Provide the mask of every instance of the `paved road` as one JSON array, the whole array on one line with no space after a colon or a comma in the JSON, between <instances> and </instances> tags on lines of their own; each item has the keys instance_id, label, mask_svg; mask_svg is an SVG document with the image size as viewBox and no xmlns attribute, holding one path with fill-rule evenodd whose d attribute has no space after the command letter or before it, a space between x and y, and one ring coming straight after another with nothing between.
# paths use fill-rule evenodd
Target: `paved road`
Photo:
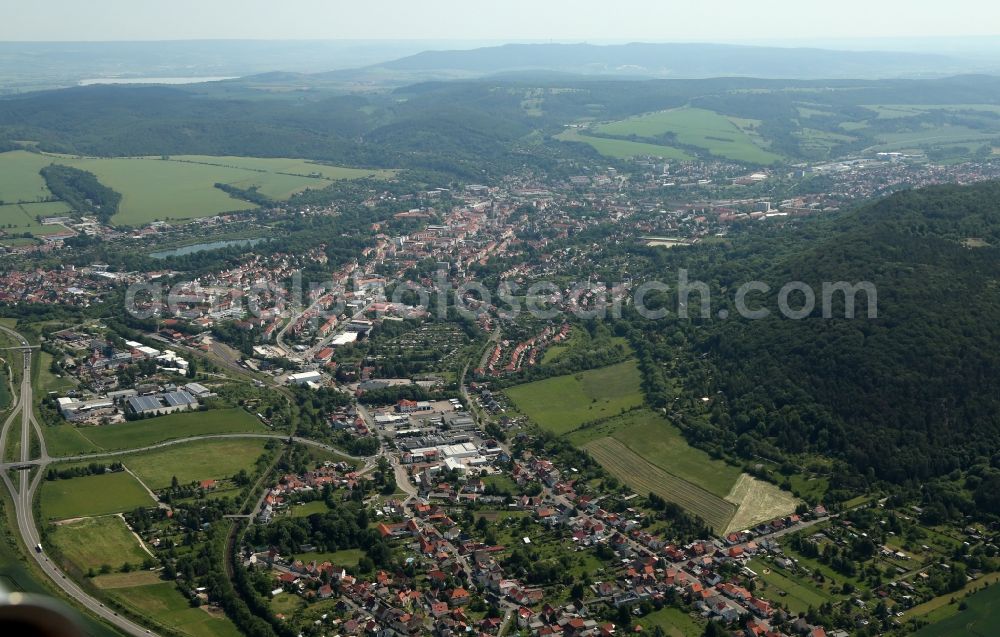
<instances>
[{"instance_id":1,"label":"paved road","mask_svg":"<svg viewBox=\"0 0 1000 637\"><path fill-rule=\"evenodd\" d=\"M30 463L38 466L33 478L30 471L21 471L19 475L19 488L15 488L5 465L3 472L3 481L10 492L13 500L19 533L29 553L46 575L70 597L86 609L127 634L139 636L153 633L136 623L117 614L89 595L70 579L45 554L32 550L40 542L33 515L32 502L43 475L45 466L49 460L40 428L33 415L33 397L31 383L31 350L23 349L23 377L15 409L5 423L0 436L0 449L6 449L6 442L17 412L21 413L21 464ZM40 442L41 458L31 461L30 431L35 428ZM29 344L24 337L10 329L0 326L0 330L14 337L25 349Z\"/></svg>"},{"instance_id":2,"label":"paved road","mask_svg":"<svg viewBox=\"0 0 1000 637\"><path fill-rule=\"evenodd\" d=\"M175 445L191 442L218 439L246 438L288 440L290 436L281 434L241 433L231 433L227 434L210 434L180 438L166 441L149 446L70 456L63 456L45 459L29 459L16 462L10 462L0 463L0 470L6 470L21 466L43 466L53 462L83 461L114 457L155 450ZM294 436L290 438L295 442L323 449L337 454L352 460L363 462L366 466L375 463L375 457L364 457L352 456L333 446L306 438Z\"/></svg>"},{"instance_id":3,"label":"paved road","mask_svg":"<svg viewBox=\"0 0 1000 637\"><path fill-rule=\"evenodd\" d=\"M138 636L155 633L105 607L103 603L92 597L64 574L44 553L33 549L40 544L40 535L35 525L32 504L47 467L52 462L87 460L114 457L207 439L250 438L288 440L289 435L244 433L218 434L180 438L144 447L54 458L49 456L41 428L34 417L31 381L32 350L26 339L14 331L0 325L0 330L14 337L20 344L23 357L23 376L20 389L14 399L11 412L0 431L0 461L17 416L21 414L21 456L18 462L0 462L0 475L13 499L19 533L29 553L46 575L69 597L73 599L81 606L125 633ZM323 449L366 464L363 472L370 471L376 461L375 457L367 458L352 456L334 447L314 440L293 436L295 442ZM32 459L31 440L32 428L36 433L39 443L39 456ZM19 486L15 487L8 470L16 467L25 467L18 475ZM27 470L27 466L33 468L34 472Z\"/></svg>"}]
</instances>

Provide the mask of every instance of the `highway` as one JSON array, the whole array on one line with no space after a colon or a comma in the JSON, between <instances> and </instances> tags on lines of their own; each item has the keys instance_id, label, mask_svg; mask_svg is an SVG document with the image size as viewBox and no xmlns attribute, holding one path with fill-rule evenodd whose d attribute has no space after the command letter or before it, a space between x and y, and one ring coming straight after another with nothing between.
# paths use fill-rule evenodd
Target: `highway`
<instances>
[{"instance_id":1,"label":"highway","mask_svg":"<svg viewBox=\"0 0 1000 637\"><path fill-rule=\"evenodd\" d=\"M212 434L179 438L141 447L53 458L48 453L42 430L34 416L31 380L32 351L38 346L31 346L23 336L8 328L0 326L0 330L14 338L20 345L10 350L22 352L22 378L19 391L15 392L10 413L0 431L0 461L19 414L21 424L20 460L12 462L0 462L2 479L12 497L17 523L17 530L28 552L42 570L67 596L92 613L126 634L139 636L156 634L150 630L118 614L90 595L68 577L44 553L34 549L40 543L40 535L35 523L32 504L49 464L55 462L96 460L155 450L175 445L210 439L251 438L288 441L290 436L281 434L247 433ZM352 456L332 446L306 438L292 436L294 442L319 448L365 464L360 473L366 473L374 467L377 456L367 458ZM32 457L31 430L36 432L39 443L38 457ZM18 485L11 479L10 470L20 468L17 478Z\"/></svg>"},{"instance_id":2,"label":"highway","mask_svg":"<svg viewBox=\"0 0 1000 637\"><path fill-rule=\"evenodd\" d=\"M105 607L102 603L90 596L64 574L43 552L33 550L41 541L33 516L32 503L46 466L51 460L48 456L41 430L33 414L33 396L31 384L32 349L23 335L0 325L0 329L20 342L23 354L22 380L13 411L6 421L0 434L0 450L4 450L17 413L21 415L21 464L29 463L38 467L32 478L32 472L27 470L19 472L19 487L15 488L5 465L3 472L3 480L13 499L19 534L28 552L47 576L68 596L92 613L125 633L136 636L153 634L151 631ZM36 431L40 444L40 458L31 460L31 429Z\"/></svg>"}]
</instances>

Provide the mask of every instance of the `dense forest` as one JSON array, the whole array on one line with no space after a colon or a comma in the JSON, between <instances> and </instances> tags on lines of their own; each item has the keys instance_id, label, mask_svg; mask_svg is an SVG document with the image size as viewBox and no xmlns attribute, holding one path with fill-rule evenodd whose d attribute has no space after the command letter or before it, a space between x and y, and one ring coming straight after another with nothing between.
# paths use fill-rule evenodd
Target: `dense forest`
<instances>
[{"instance_id":1,"label":"dense forest","mask_svg":"<svg viewBox=\"0 0 1000 637\"><path fill-rule=\"evenodd\" d=\"M638 351L648 394L655 406L669 410L695 443L716 452L752 459L758 457L781 461L831 455L868 479L913 484L969 467L1000 465L1000 325L993 319L1000 311L1000 208L1000 183L986 183L968 187L946 186L901 193L842 216L805 222L780 230L762 229L720 245L649 252L649 266L661 280L670 280L679 267L690 269L690 279L707 282L711 292L712 319L648 321L632 314L629 334ZM844 318L844 294L832 296L831 318L821 317L821 286L824 281L872 282L877 288L877 318L868 318L865 293L857 294L857 318ZM778 313L776 299L779 289L789 281L803 281L816 290L816 308L803 320L788 319ZM771 292L755 296L752 306L771 309L771 316L760 320L715 318L720 308L735 316L734 291L747 281L767 282ZM660 299L669 309L677 310L677 296ZM789 305L800 308L804 297L795 295ZM690 297L691 308L698 309L698 292Z\"/></svg>"},{"instance_id":2,"label":"dense forest","mask_svg":"<svg viewBox=\"0 0 1000 637\"><path fill-rule=\"evenodd\" d=\"M121 200L121 194L100 183L95 175L87 171L59 164L52 164L41 169L41 174L53 196L63 201L78 213L95 214L103 223L108 223L117 211Z\"/></svg>"},{"instance_id":3,"label":"dense forest","mask_svg":"<svg viewBox=\"0 0 1000 637\"><path fill-rule=\"evenodd\" d=\"M563 158L595 154L589 146L553 141L567 123L585 119L613 120L653 111L688 106L712 110L724 115L760 122L756 129L771 150L791 158L814 159L816 150L805 130L824 132L833 156L875 144L874 136L942 125L989 131L1000 125L1000 115L984 109L959 109L960 104L996 104L999 79L967 76L932 80L834 80L812 81L731 78L696 80L613 80L551 75L517 75L457 82L425 82L387 92L346 95L320 88L311 91L263 92L252 80L182 87L92 86L0 98L0 139L32 139L40 150L101 156L194 154L305 158L348 165L420 169L476 180L500 176L526 165L558 171ZM956 106L902 118L879 118L866 104L932 104ZM843 121L866 121L866 126L844 135Z\"/></svg>"}]
</instances>

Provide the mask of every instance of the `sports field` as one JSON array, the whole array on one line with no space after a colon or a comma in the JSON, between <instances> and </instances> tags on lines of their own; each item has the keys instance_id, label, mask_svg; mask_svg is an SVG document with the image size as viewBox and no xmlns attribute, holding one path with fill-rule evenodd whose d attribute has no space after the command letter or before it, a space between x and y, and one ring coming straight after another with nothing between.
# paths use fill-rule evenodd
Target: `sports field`
<instances>
[{"instance_id":1,"label":"sports field","mask_svg":"<svg viewBox=\"0 0 1000 637\"><path fill-rule=\"evenodd\" d=\"M97 516L130 511L138 507L146 507L155 506L155 502L136 480L126 472L119 472L61 480L44 480L41 487L40 499L42 518L52 520L60 520L78 517Z\"/></svg>"},{"instance_id":2,"label":"sports field","mask_svg":"<svg viewBox=\"0 0 1000 637\"><path fill-rule=\"evenodd\" d=\"M505 391L519 410L543 428L557 434L564 434L577 428L584 423L618 414L642 404L643 398L640 388L641 377L635 361L627 361L619 364L570 375L560 376L513 387Z\"/></svg>"},{"instance_id":3,"label":"sports field","mask_svg":"<svg viewBox=\"0 0 1000 637\"><path fill-rule=\"evenodd\" d=\"M753 138L732 120L715 112L703 109L687 107L650 113L598 126L595 131L606 134L625 137L635 136L647 141L665 135L671 135L680 144L699 147L714 155L738 161L760 164L769 164L782 160L780 156L765 149L754 142Z\"/></svg>"},{"instance_id":4,"label":"sports field","mask_svg":"<svg viewBox=\"0 0 1000 637\"><path fill-rule=\"evenodd\" d=\"M104 564L116 569L127 563L133 566L140 565L151 556L141 548L138 541L127 527L123 519L116 515L87 518L51 527L48 537L51 543L82 572L86 572L89 568L98 569Z\"/></svg>"},{"instance_id":5,"label":"sports field","mask_svg":"<svg viewBox=\"0 0 1000 637\"><path fill-rule=\"evenodd\" d=\"M145 485L154 490L169 487L175 475L181 484L188 484L195 481L230 478L242 469L253 470L256 459L263 453L265 441L260 439L216 439L183 443L158 450L124 457L121 461L140 478Z\"/></svg>"},{"instance_id":6,"label":"sports field","mask_svg":"<svg viewBox=\"0 0 1000 637\"><path fill-rule=\"evenodd\" d=\"M604 468L642 496L653 493L679 505L700 517L719 534L726 529L736 510L735 505L688 481L671 474L650 462L614 438L607 437L590 441L584 447Z\"/></svg>"}]
</instances>

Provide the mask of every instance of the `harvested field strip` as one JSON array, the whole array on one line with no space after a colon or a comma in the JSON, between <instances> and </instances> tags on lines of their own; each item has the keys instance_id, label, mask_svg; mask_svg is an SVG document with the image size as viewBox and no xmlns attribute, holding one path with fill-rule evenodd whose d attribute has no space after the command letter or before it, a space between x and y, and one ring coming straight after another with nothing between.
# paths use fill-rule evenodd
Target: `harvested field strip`
<instances>
[{"instance_id":1,"label":"harvested field strip","mask_svg":"<svg viewBox=\"0 0 1000 637\"><path fill-rule=\"evenodd\" d=\"M650 463L616 439L606 437L587 443L584 448L607 470L641 495L653 493L678 504L688 511L700 517L717 532L725 530L736 511L736 506L696 485L675 476Z\"/></svg>"},{"instance_id":2,"label":"harvested field strip","mask_svg":"<svg viewBox=\"0 0 1000 637\"><path fill-rule=\"evenodd\" d=\"M748 529L758 524L788 515L794 512L799 502L793 495L780 489L775 485L755 478L747 474L742 474L726 499L738 507L736 512L725 531L726 533Z\"/></svg>"}]
</instances>

